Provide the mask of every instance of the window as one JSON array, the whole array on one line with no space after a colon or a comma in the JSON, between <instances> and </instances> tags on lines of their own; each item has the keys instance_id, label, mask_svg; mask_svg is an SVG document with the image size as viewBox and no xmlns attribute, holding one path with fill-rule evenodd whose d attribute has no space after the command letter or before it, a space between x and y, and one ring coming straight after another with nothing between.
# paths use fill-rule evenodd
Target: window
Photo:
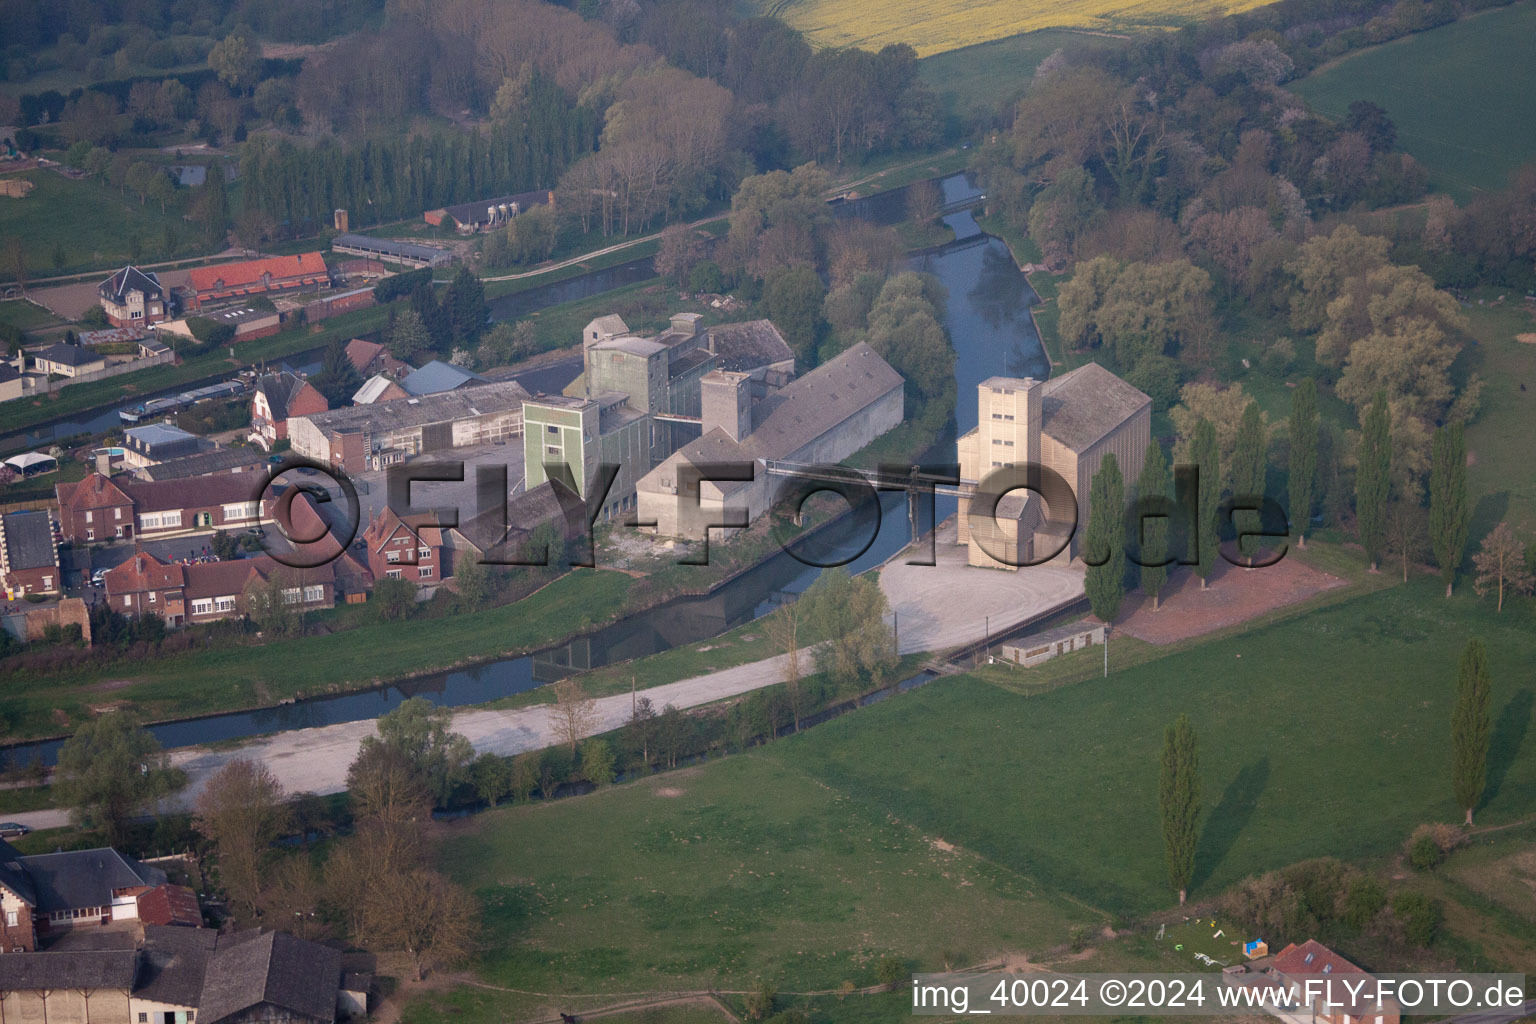
<instances>
[{"instance_id":1,"label":"window","mask_svg":"<svg viewBox=\"0 0 1536 1024\"><path fill-rule=\"evenodd\" d=\"M1333 966L1331 963L1324 966L1322 973L1327 974L1332 972Z\"/></svg>"},{"instance_id":2,"label":"window","mask_svg":"<svg viewBox=\"0 0 1536 1024\"><path fill-rule=\"evenodd\" d=\"M86 539L89 541L93 541L95 538L95 534L94 529L86 529Z\"/></svg>"},{"instance_id":3,"label":"window","mask_svg":"<svg viewBox=\"0 0 1536 1024\"><path fill-rule=\"evenodd\" d=\"M119 506L119 508L114 508L114 520L122 520L122 510Z\"/></svg>"},{"instance_id":4,"label":"window","mask_svg":"<svg viewBox=\"0 0 1536 1024\"><path fill-rule=\"evenodd\" d=\"M386 576L391 579L401 579L403 575L402 570L396 569L391 569L386 571Z\"/></svg>"},{"instance_id":5,"label":"window","mask_svg":"<svg viewBox=\"0 0 1536 1024\"><path fill-rule=\"evenodd\" d=\"M282 596L284 604L293 604L300 603L302 596L302 588L294 587L292 588L284 588L282 592Z\"/></svg>"},{"instance_id":6,"label":"window","mask_svg":"<svg viewBox=\"0 0 1536 1024\"><path fill-rule=\"evenodd\" d=\"M418 549L418 557L422 559L429 559L431 556L431 549L428 547L422 547Z\"/></svg>"},{"instance_id":7,"label":"window","mask_svg":"<svg viewBox=\"0 0 1536 1024\"><path fill-rule=\"evenodd\" d=\"M234 610L236 606L236 599L232 596L224 596L216 599L214 603L216 611L225 612Z\"/></svg>"},{"instance_id":8,"label":"window","mask_svg":"<svg viewBox=\"0 0 1536 1024\"><path fill-rule=\"evenodd\" d=\"M131 319L138 319L142 318L143 314L141 310L133 310L131 314Z\"/></svg>"},{"instance_id":9,"label":"window","mask_svg":"<svg viewBox=\"0 0 1536 1024\"><path fill-rule=\"evenodd\" d=\"M193 615L211 614L214 609L214 603L212 599L197 599L192 602L191 611Z\"/></svg>"},{"instance_id":10,"label":"window","mask_svg":"<svg viewBox=\"0 0 1536 1024\"><path fill-rule=\"evenodd\" d=\"M304 601L307 603L322 601L324 597L324 586L306 586L303 593Z\"/></svg>"},{"instance_id":11,"label":"window","mask_svg":"<svg viewBox=\"0 0 1536 1024\"><path fill-rule=\"evenodd\" d=\"M557 456L562 455L562 450L557 446L546 446L546 455Z\"/></svg>"},{"instance_id":12,"label":"window","mask_svg":"<svg viewBox=\"0 0 1536 1024\"><path fill-rule=\"evenodd\" d=\"M256 518L259 513L259 503L255 501L227 504L223 506L223 517L225 521Z\"/></svg>"},{"instance_id":13,"label":"window","mask_svg":"<svg viewBox=\"0 0 1536 1024\"><path fill-rule=\"evenodd\" d=\"M559 427L555 425L546 425L546 432L550 434L557 435L559 434Z\"/></svg>"},{"instance_id":14,"label":"window","mask_svg":"<svg viewBox=\"0 0 1536 1024\"><path fill-rule=\"evenodd\" d=\"M139 1012L137 1016L138 1018L138 1024L147 1024L147 1016L148 1016L146 1012Z\"/></svg>"},{"instance_id":15,"label":"window","mask_svg":"<svg viewBox=\"0 0 1536 1024\"><path fill-rule=\"evenodd\" d=\"M400 560L400 552L393 550L385 552L388 563L398 563Z\"/></svg>"},{"instance_id":16,"label":"window","mask_svg":"<svg viewBox=\"0 0 1536 1024\"><path fill-rule=\"evenodd\" d=\"M18 924L18 914L16 910L6 910L6 925L9 927L16 927Z\"/></svg>"},{"instance_id":17,"label":"window","mask_svg":"<svg viewBox=\"0 0 1536 1024\"><path fill-rule=\"evenodd\" d=\"M419 568L418 575L421 578L429 578L434 575L432 566L423 566Z\"/></svg>"},{"instance_id":18,"label":"window","mask_svg":"<svg viewBox=\"0 0 1536 1024\"><path fill-rule=\"evenodd\" d=\"M125 607L132 607L132 600L131 595L125 595L123 598L123 603Z\"/></svg>"},{"instance_id":19,"label":"window","mask_svg":"<svg viewBox=\"0 0 1536 1024\"><path fill-rule=\"evenodd\" d=\"M1314 960L1315 954L1310 952L1304 957L1304 963L1310 964Z\"/></svg>"},{"instance_id":20,"label":"window","mask_svg":"<svg viewBox=\"0 0 1536 1024\"><path fill-rule=\"evenodd\" d=\"M42 577L43 583L43 589L47 590L52 588L53 578L51 575L46 575Z\"/></svg>"},{"instance_id":21,"label":"window","mask_svg":"<svg viewBox=\"0 0 1536 1024\"><path fill-rule=\"evenodd\" d=\"M156 593L152 590L148 592L148 603L152 605L156 603Z\"/></svg>"},{"instance_id":22,"label":"window","mask_svg":"<svg viewBox=\"0 0 1536 1024\"><path fill-rule=\"evenodd\" d=\"M85 522L90 524L93 520L93 512L88 510L85 513Z\"/></svg>"}]
</instances>

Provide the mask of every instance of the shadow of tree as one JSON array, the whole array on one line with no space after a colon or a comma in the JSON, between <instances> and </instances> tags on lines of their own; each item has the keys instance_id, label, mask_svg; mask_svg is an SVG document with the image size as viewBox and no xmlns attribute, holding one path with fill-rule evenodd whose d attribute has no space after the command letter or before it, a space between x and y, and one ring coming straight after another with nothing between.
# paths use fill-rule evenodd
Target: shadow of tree
<instances>
[{"instance_id":1,"label":"shadow of tree","mask_svg":"<svg viewBox=\"0 0 1536 1024\"><path fill-rule=\"evenodd\" d=\"M1533 707L1536 703L1536 693L1527 687L1516 693L1500 712L1491 732L1488 762L1487 784L1479 807L1487 806L1498 794L1510 769L1516 760L1530 725Z\"/></svg>"},{"instance_id":2,"label":"shadow of tree","mask_svg":"<svg viewBox=\"0 0 1536 1024\"><path fill-rule=\"evenodd\" d=\"M1271 771L1269 759L1265 756L1241 769L1225 789L1219 802L1206 819L1197 849L1190 889L1195 889L1208 880L1233 847L1237 838L1252 818L1258 800L1267 785Z\"/></svg>"}]
</instances>

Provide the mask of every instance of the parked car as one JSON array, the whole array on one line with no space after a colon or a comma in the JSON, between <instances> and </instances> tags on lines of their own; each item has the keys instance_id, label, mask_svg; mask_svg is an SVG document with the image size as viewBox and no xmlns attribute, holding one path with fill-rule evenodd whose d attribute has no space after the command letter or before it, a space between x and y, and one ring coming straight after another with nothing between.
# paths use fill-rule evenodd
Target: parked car
<instances>
[{"instance_id":1,"label":"parked car","mask_svg":"<svg viewBox=\"0 0 1536 1024\"><path fill-rule=\"evenodd\" d=\"M95 570L91 576L91 584L94 586L103 586L106 574L108 570L103 568Z\"/></svg>"},{"instance_id":2,"label":"parked car","mask_svg":"<svg viewBox=\"0 0 1536 1024\"><path fill-rule=\"evenodd\" d=\"M0 823L0 837L7 838L24 836L33 830L29 827L20 823L10 822Z\"/></svg>"}]
</instances>

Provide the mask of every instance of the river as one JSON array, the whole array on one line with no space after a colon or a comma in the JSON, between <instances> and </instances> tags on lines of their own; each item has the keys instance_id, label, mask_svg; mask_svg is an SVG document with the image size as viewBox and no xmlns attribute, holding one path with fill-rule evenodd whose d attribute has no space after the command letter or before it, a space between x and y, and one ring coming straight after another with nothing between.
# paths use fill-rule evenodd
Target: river
<instances>
[{"instance_id":1,"label":"river","mask_svg":"<svg viewBox=\"0 0 1536 1024\"><path fill-rule=\"evenodd\" d=\"M711 638L752 620L808 587L821 572L782 552L704 596L680 598L595 631L569 643L530 655L417 678L400 684L346 694L312 698L270 708L163 723L149 728L166 748L232 740L280 731L377 718L412 696L425 696L440 706L456 707L483 703L530 689L569 673L637 658ZM968 209L944 217L956 241L912 257L912 267L936 275L950 290L945 323L957 353L957 424L973 424L976 416L976 385L996 374L1047 376L1050 368L1029 311L1038 299L1001 240L981 232ZM502 298L490 304L495 318L516 317L546 306L575 300L656 276L647 258ZM873 544L847 567L855 573L872 568L898 552L911 540L904 496L884 494L880 527ZM899 191L839 204L838 216L861 216L880 223L896 223L905 216L905 192ZM980 195L964 174L940 180L946 206ZM8 756L24 761L39 757L52 764L59 740L9 747ZM938 444L935 458L953 458L952 432ZM935 514L941 520L954 510L954 498L939 499ZM925 509L918 530L932 528ZM867 538L848 538L855 551Z\"/></svg>"}]
</instances>

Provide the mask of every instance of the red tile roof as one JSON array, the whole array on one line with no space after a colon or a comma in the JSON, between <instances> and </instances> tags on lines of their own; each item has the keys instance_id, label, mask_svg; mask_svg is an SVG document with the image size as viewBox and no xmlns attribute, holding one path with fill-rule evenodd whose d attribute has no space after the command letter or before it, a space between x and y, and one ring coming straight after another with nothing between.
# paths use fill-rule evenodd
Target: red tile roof
<instances>
[{"instance_id":1,"label":"red tile roof","mask_svg":"<svg viewBox=\"0 0 1536 1024\"><path fill-rule=\"evenodd\" d=\"M235 289L248 289L254 286L264 287L263 277L268 274L274 281L286 279L303 278L328 279L328 274L321 252L272 257L237 263L195 268L189 272L189 282L198 293Z\"/></svg>"},{"instance_id":2,"label":"red tile roof","mask_svg":"<svg viewBox=\"0 0 1536 1024\"><path fill-rule=\"evenodd\" d=\"M137 896L138 917L143 923L151 925L201 927L203 923L199 902L194 891L184 886L163 884Z\"/></svg>"},{"instance_id":3,"label":"red tile roof","mask_svg":"<svg viewBox=\"0 0 1536 1024\"><path fill-rule=\"evenodd\" d=\"M120 488L107 477L97 472L92 472L77 483L61 483L56 485L56 494L61 507L82 510L133 504L132 499Z\"/></svg>"},{"instance_id":4,"label":"red tile roof","mask_svg":"<svg viewBox=\"0 0 1536 1024\"><path fill-rule=\"evenodd\" d=\"M362 339L353 339L346 345L346 353L349 360L361 374L370 375L370 367L377 366L377 370L388 373L396 373L410 370L409 365L396 358L386 350L384 345Z\"/></svg>"},{"instance_id":5,"label":"red tile roof","mask_svg":"<svg viewBox=\"0 0 1536 1024\"><path fill-rule=\"evenodd\" d=\"M1270 967L1285 975L1324 974L1365 974L1365 971L1315 940L1310 939L1299 945L1291 943L1273 957Z\"/></svg>"},{"instance_id":6,"label":"red tile roof","mask_svg":"<svg viewBox=\"0 0 1536 1024\"><path fill-rule=\"evenodd\" d=\"M184 585L185 578L182 564L162 562L153 555L139 550L126 561L108 571L104 578L106 590L109 597L129 593L180 588Z\"/></svg>"},{"instance_id":7,"label":"red tile roof","mask_svg":"<svg viewBox=\"0 0 1536 1024\"><path fill-rule=\"evenodd\" d=\"M230 561L196 563L184 566L186 583L183 596L188 600L242 595L253 573L253 560L230 560Z\"/></svg>"}]
</instances>

